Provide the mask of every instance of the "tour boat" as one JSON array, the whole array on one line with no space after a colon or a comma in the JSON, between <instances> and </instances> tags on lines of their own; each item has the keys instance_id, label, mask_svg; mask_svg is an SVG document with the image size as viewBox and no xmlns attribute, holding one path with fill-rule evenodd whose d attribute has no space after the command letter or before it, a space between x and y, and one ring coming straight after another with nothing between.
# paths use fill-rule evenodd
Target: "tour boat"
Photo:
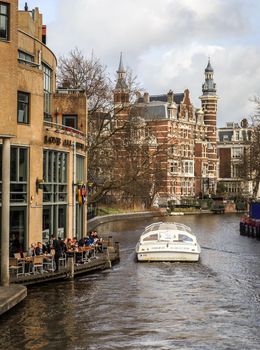
<instances>
[{"instance_id":1,"label":"tour boat","mask_svg":"<svg viewBox=\"0 0 260 350\"><path fill-rule=\"evenodd\" d=\"M136 255L138 261L174 261L195 262L199 260L201 249L197 241L196 236L192 233L190 228L184 224L172 222L156 222L146 227L139 240L136 246Z\"/></svg>"}]
</instances>

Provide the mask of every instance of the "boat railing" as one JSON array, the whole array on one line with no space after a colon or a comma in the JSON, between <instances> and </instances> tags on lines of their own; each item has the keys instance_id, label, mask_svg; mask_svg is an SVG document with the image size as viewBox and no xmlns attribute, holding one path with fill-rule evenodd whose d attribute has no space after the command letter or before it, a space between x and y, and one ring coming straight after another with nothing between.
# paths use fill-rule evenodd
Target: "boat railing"
<instances>
[{"instance_id":1,"label":"boat railing","mask_svg":"<svg viewBox=\"0 0 260 350\"><path fill-rule=\"evenodd\" d=\"M156 222L151 224L146 227L144 232L147 233L148 231L152 231L154 228L159 229L160 229L160 225L163 225L168 226L169 229L174 229L180 231L188 232L188 233L192 234L191 228L181 223L173 222Z\"/></svg>"}]
</instances>

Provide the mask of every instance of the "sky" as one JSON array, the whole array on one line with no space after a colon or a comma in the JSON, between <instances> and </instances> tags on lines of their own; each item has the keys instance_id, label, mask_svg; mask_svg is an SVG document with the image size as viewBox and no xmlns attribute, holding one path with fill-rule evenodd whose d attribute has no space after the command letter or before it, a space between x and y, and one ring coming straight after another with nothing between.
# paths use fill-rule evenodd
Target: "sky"
<instances>
[{"instance_id":1,"label":"sky","mask_svg":"<svg viewBox=\"0 0 260 350\"><path fill-rule=\"evenodd\" d=\"M43 15L43 23L47 25L47 44L57 56L66 55L77 46L88 58L93 52L107 68L113 80L118 66L121 51L125 68L131 69L143 89L151 94L166 94L170 89L177 93L189 89L192 103L197 109L201 106L199 98L204 80L204 73L209 57L214 71L214 78L219 96L217 122L219 127L225 126L226 122L239 122L244 118L249 118L254 114L255 106L250 100L255 96L260 94L260 0L93 0L26 0L30 9L38 7ZM19 9L23 8L25 1L19 0Z\"/></svg>"}]
</instances>

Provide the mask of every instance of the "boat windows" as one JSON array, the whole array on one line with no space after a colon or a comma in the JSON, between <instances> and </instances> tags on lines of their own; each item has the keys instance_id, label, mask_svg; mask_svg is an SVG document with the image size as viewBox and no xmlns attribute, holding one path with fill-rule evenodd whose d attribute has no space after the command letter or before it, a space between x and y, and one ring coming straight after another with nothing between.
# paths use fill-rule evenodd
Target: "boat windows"
<instances>
[{"instance_id":1,"label":"boat windows","mask_svg":"<svg viewBox=\"0 0 260 350\"><path fill-rule=\"evenodd\" d=\"M193 242L193 239L191 237L181 234L179 234L179 241L188 242Z\"/></svg>"},{"instance_id":2,"label":"boat windows","mask_svg":"<svg viewBox=\"0 0 260 350\"><path fill-rule=\"evenodd\" d=\"M170 232L161 232L160 235L160 240L163 241L168 241L177 240L177 235Z\"/></svg>"},{"instance_id":3,"label":"boat windows","mask_svg":"<svg viewBox=\"0 0 260 350\"><path fill-rule=\"evenodd\" d=\"M158 240L158 234L152 234L148 236L143 239L143 241L154 241Z\"/></svg>"}]
</instances>

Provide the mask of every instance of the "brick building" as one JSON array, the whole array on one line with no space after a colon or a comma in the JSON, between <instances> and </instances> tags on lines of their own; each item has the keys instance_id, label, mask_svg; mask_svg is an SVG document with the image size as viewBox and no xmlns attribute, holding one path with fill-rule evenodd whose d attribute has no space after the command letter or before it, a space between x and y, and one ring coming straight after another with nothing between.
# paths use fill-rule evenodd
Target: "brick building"
<instances>
[{"instance_id":1,"label":"brick building","mask_svg":"<svg viewBox=\"0 0 260 350\"><path fill-rule=\"evenodd\" d=\"M183 198L190 198L205 194L212 194L216 192L217 174L216 120L217 106L216 84L214 82L214 72L209 60L205 73L205 81L202 87L201 108L195 108L190 99L188 88L182 93L175 93L171 90L166 94L159 95L139 94L138 98L134 104L130 104L128 87L126 83L124 69L121 55L118 71L118 78L114 94L115 107L118 112L116 119L122 122L131 121L134 132L131 137L132 144L138 143L151 149L155 159L150 163L155 172L155 163L159 169L160 180L156 184L156 190L155 203L166 204L169 199L178 201ZM118 137L124 143L129 135L122 131ZM127 153L122 153L122 157L127 158ZM155 186L155 176L154 181L150 186Z\"/></svg>"},{"instance_id":2,"label":"brick building","mask_svg":"<svg viewBox=\"0 0 260 350\"><path fill-rule=\"evenodd\" d=\"M81 236L86 232L86 210L81 192L86 182L86 169L87 165L86 152L87 110L85 93L80 91L56 90L56 58L54 54L46 45L46 26L42 26L42 17L37 7L30 12L26 4L24 11L18 11L18 0L0 0L0 55L1 59L0 78L1 107L0 112L0 133L2 141L0 156L0 160L8 170L9 156L11 166L10 187L0 170L1 189L3 193L2 206L2 222L6 209L10 210L10 233L11 247L14 238L18 239L23 249L27 249L30 243L49 239L51 234L62 237ZM10 193L6 193L9 187ZM10 204L8 198L10 194Z\"/></svg>"},{"instance_id":3,"label":"brick building","mask_svg":"<svg viewBox=\"0 0 260 350\"><path fill-rule=\"evenodd\" d=\"M246 181L240 177L239 167L248 148L251 140L253 129L249 127L246 119L243 119L240 124L238 123L230 122L226 123L226 127L218 128L218 146L217 144L219 160L219 185L220 183L227 194L231 195L243 194L246 195L252 195L253 189L252 181Z\"/></svg>"}]
</instances>

